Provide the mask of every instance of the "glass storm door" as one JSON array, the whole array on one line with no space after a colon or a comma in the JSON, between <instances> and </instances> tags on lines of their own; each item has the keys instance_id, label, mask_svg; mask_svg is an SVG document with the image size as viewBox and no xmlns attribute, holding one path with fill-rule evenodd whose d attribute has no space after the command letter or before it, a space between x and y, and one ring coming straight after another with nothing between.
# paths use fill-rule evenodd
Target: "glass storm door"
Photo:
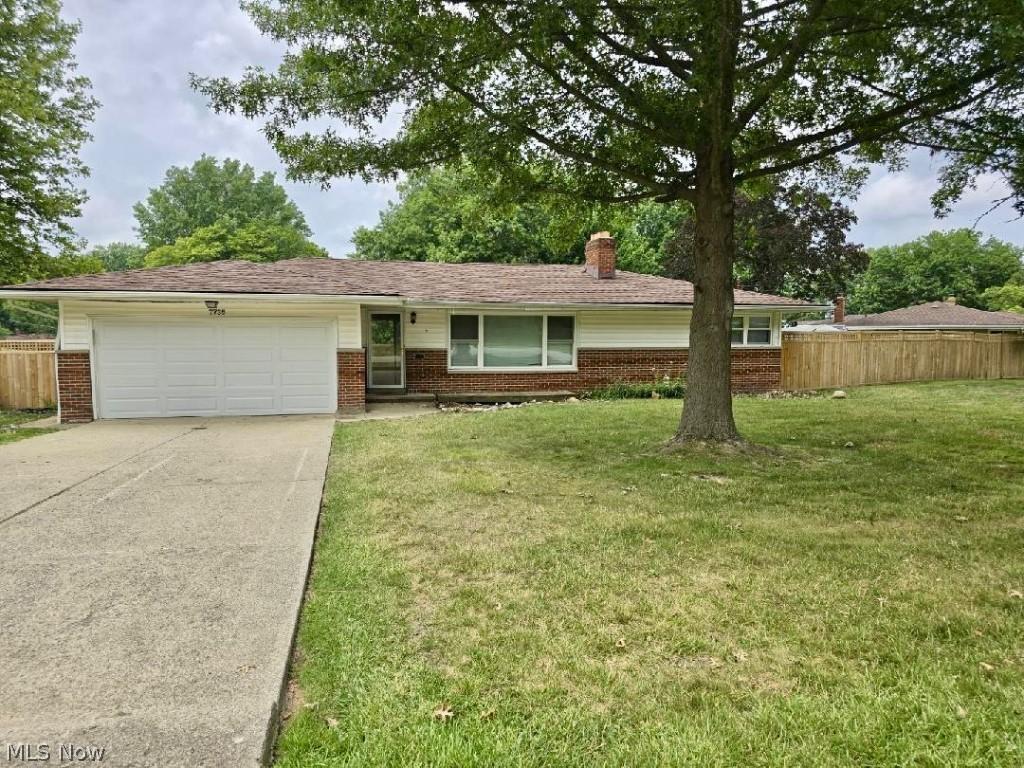
<instances>
[{"instance_id":1,"label":"glass storm door","mask_svg":"<svg viewBox=\"0 0 1024 768\"><path fill-rule=\"evenodd\" d=\"M400 388L404 386L404 360L402 338L402 316L398 313L371 313L370 318L370 332L371 338L369 360L369 387L384 387Z\"/></svg>"}]
</instances>

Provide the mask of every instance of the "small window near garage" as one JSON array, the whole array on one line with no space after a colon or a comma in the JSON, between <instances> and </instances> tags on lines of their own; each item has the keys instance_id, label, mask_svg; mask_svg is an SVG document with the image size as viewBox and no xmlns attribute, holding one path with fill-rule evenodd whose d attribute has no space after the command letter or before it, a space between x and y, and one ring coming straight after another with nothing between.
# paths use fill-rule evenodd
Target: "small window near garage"
<instances>
[{"instance_id":1,"label":"small window near garage","mask_svg":"<svg viewBox=\"0 0 1024 768\"><path fill-rule=\"evenodd\" d=\"M751 316L733 316L731 330L731 343L735 346L765 346L771 344L771 318L767 315L762 316L755 315Z\"/></svg>"}]
</instances>

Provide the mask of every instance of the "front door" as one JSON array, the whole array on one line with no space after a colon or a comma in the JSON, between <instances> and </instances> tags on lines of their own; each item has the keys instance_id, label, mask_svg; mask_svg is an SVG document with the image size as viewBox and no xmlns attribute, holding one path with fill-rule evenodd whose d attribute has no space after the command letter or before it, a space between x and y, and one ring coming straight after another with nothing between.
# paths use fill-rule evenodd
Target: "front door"
<instances>
[{"instance_id":1,"label":"front door","mask_svg":"<svg viewBox=\"0 0 1024 768\"><path fill-rule=\"evenodd\" d=\"M404 388L404 352L402 340L402 315L398 313L370 313L369 375L369 386L373 388Z\"/></svg>"}]
</instances>

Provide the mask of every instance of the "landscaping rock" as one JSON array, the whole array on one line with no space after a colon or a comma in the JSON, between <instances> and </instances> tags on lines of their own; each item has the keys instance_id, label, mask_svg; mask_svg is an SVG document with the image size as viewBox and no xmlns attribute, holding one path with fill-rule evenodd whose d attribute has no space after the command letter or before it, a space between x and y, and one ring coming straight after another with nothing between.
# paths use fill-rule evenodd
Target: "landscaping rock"
<instances>
[{"instance_id":1,"label":"landscaping rock","mask_svg":"<svg viewBox=\"0 0 1024 768\"><path fill-rule=\"evenodd\" d=\"M832 399L843 399L847 398L846 392L842 390L835 390L832 395Z\"/></svg>"}]
</instances>

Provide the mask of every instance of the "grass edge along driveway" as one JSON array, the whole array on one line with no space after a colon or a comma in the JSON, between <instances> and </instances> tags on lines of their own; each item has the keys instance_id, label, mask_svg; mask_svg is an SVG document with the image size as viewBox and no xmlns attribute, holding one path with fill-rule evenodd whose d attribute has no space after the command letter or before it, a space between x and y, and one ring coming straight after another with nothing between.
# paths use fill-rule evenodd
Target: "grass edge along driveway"
<instances>
[{"instance_id":1,"label":"grass edge along driveway","mask_svg":"<svg viewBox=\"0 0 1024 768\"><path fill-rule=\"evenodd\" d=\"M20 427L19 425L41 419L54 414L54 410L38 411L24 411L0 409L0 445L55 431L51 428Z\"/></svg>"},{"instance_id":2,"label":"grass edge along driveway","mask_svg":"<svg viewBox=\"0 0 1024 768\"><path fill-rule=\"evenodd\" d=\"M738 398L735 409L744 434L771 450L753 456L660 451L677 422L679 402L592 402L341 426L336 433L314 566L299 634L295 709L276 746L281 766L876 765L1019 765L1024 763L1024 554L1024 381L939 383L854 389L847 400Z\"/></svg>"}]
</instances>

